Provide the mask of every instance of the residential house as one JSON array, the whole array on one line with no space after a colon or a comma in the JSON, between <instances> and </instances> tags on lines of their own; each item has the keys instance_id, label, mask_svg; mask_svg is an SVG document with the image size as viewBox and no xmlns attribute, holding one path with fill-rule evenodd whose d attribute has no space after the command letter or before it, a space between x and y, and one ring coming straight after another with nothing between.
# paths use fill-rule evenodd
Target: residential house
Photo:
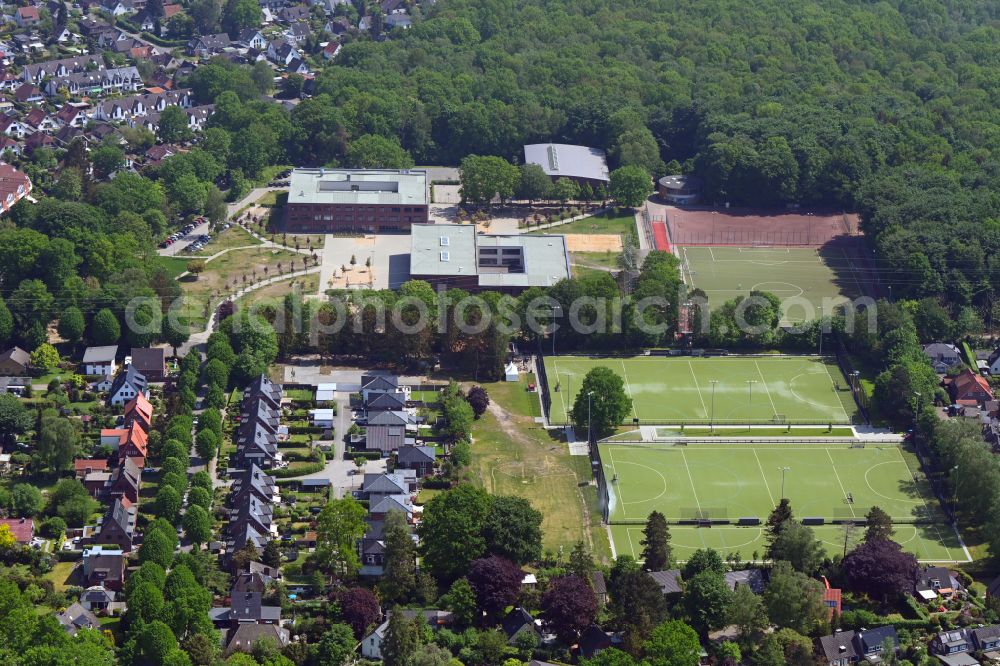
<instances>
[{"instance_id":1,"label":"residential house","mask_svg":"<svg viewBox=\"0 0 1000 666\"><path fill-rule=\"evenodd\" d=\"M417 480L416 475L412 470L398 470L393 473L373 473L365 474L361 488L358 494L361 499L368 501L370 506L375 506L382 498L397 496L408 496L416 491Z\"/></svg>"},{"instance_id":2,"label":"residential house","mask_svg":"<svg viewBox=\"0 0 1000 666\"><path fill-rule=\"evenodd\" d=\"M134 462L134 458L126 457L115 469L110 475L105 490L107 496L114 499L126 498L132 503L138 503L142 469Z\"/></svg>"},{"instance_id":3,"label":"residential house","mask_svg":"<svg viewBox=\"0 0 1000 666\"><path fill-rule=\"evenodd\" d=\"M422 478L431 475L434 471L434 466L436 458L436 452L434 447L426 446L416 446L409 445L398 448L396 455L396 469L413 470L418 478Z\"/></svg>"},{"instance_id":4,"label":"residential house","mask_svg":"<svg viewBox=\"0 0 1000 666\"><path fill-rule=\"evenodd\" d=\"M35 132L27 137L24 144L26 153L30 155L34 153L34 151L40 148L51 148L55 146L55 139L48 134L40 132Z\"/></svg>"},{"instance_id":5,"label":"residential house","mask_svg":"<svg viewBox=\"0 0 1000 666\"><path fill-rule=\"evenodd\" d=\"M199 36L191 39L188 43L186 49L186 53L191 56L195 56L204 58L221 52L222 50L231 46L231 41L229 37L225 32L211 35Z\"/></svg>"},{"instance_id":6,"label":"residential house","mask_svg":"<svg viewBox=\"0 0 1000 666\"><path fill-rule=\"evenodd\" d=\"M267 47L266 59L282 67L289 65L294 60L301 59L301 55L294 45L283 39L278 39L270 42Z\"/></svg>"},{"instance_id":7,"label":"residential house","mask_svg":"<svg viewBox=\"0 0 1000 666\"><path fill-rule=\"evenodd\" d=\"M268 43L267 39L263 36L261 32L253 28L248 28L241 31L238 42L241 46L258 50L263 50L267 47Z\"/></svg>"},{"instance_id":8,"label":"residential house","mask_svg":"<svg viewBox=\"0 0 1000 666\"><path fill-rule=\"evenodd\" d=\"M18 7L14 16L14 21L19 28L26 28L35 26L39 24L41 20L38 7L32 6L26 6L24 7Z\"/></svg>"},{"instance_id":9,"label":"residential house","mask_svg":"<svg viewBox=\"0 0 1000 666\"><path fill-rule=\"evenodd\" d=\"M125 429L125 434L120 437L117 449L117 456L120 465L128 458L133 458L136 465L142 469L145 465L145 460L148 454L148 440L147 433L141 428L137 422L133 422Z\"/></svg>"},{"instance_id":10,"label":"residential house","mask_svg":"<svg viewBox=\"0 0 1000 666\"><path fill-rule=\"evenodd\" d=\"M541 638L541 634L535 620L531 614L523 608L519 606L512 609L504 618L501 623L501 628L507 637L509 645L514 645L521 634L528 633L534 634L538 642Z\"/></svg>"},{"instance_id":11,"label":"residential house","mask_svg":"<svg viewBox=\"0 0 1000 666\"><path fill-rule=\"evenodd\" d=\"M961 405L968 405L975 406L982 402L993 399L992 391L987 380L972 369L966 368L954 377L946 377L944 381L954 403Z\"/></svg>"},{"instance_id":12,"label":"residential house","mask_svg":"<svg viewBox=\"0 0 1000 666\"><path fill-rule=\"evenodd\" d=\"M578 643L578 650L581 657L588 659L592 658L604 650L612 646L612 637L606 632L596 625L592 624L585 630L581 633Z\"/></svg>"},{"instance_id":13,"label":"residential house","mask_svg":"<svg viewBox=\"0 0 1000 666\"><path fill-rule=\"evenodd\" d=\"M969 633L972 639L975 651L992 652L1000 650L1000 625L994 624L993 625L983 626L971 629Z\"/></svg>"},{"instance_id":14,"label":"residential house","mask_svg":"<svg viewBox=\"0 0 1000 666\"><path fill-rule=\"evenodd\" d=\"M3 214L7 212L19 201L30 194L32 190L32 183L26 174L5 163L0 163L0 204Z\"/></svg>"},{"instance_id":15,"label":"residential house","mask_svg":"<svg viewBox=\"0 0 1000 666\"><path fill-rule=\"evenodd\" d=\"M329 60L333 60L340 52L342 48L342 43L335 41L330 41L323 46L322 53L324 59Z\"/></svg>"},{"instance_id":16,"label":"residential house","mask_svg":"<svg viewBox=\"0 0 1000 666\"><path fill-rule=\"evenodd\" d=\"M84 96L100 96L110 94L119 94L136 91L142 88L144 84L141 76L137 68L132 66L113 68L105 68L71 73L61 76L48 79L45 85L45 92L50 96L59 95L63 90L73 97Z\"/></svg>"},{"instance_id":17,"label":"residential house","mask_svg":"<svg viewBox=\"0 0 1000 666\"><path fill-rule=\"evenodd\" d=\"M126 2L126 0L101 0L101 9L115 17L131 14L133 11L131 4Z\"/></svg>"},{"instance_id":18,"label":"residential house","mask_svg":"<svg viewBox=\"0 0 1000 666\"><path fill-rule=\"evenodd\" d=\"M214 103L207 105L201 105L185 109L185 112L188 118L188 127L193 132L200 132L214 112Z\"/></svg>"},{"instance_id":19,"label":"residential house","mask_svg":"<svg viewBox=\"0 0 1000 666\"><path fill-rule=\"evenodd\" d=\"M155 348L132 348L131 353L131 365L137 369L149 382L161 382L165 380L167 375L166 358L166 349L161 347Z\"/></svg>"},{"instance_id":20,"label":"residential house","mask_svg":"<svg viewBox=\"0 0 1000 666\"><path fill-rule=\"evenodd\" d=\"M0 154L9 151L14 155L18 156L22 155L23 151L22 145L14 139L5 135L0 135Z\"/></svg>"},{"instance_id":21,"label":"residential house","mask_svg":"<svg viewBox=\"0 0 1000 666\"><path fill-rule=\"evenodd\" d=\"M235 441L237 447L235 461L237 467L244 468L255 465L265 470L272 469L280 465L281 457L278 451L278 442L274 433L269 431L266 425L256 419L251 421L241 422L236 432Z\"/></svg>"},{"instance_id":22,"label":"residential house","mask_svg":"<svg viewBox=\"0 0 1000 666\"><path fill-rule=\"evenodd\" d=\"M389 620L389 614L394 611L389 611L380 625L371 633L363 638L361 642L361 654L365 659L376 660L382 660L381 648ZM403 610L394 612L402 612L407 619L414 619L418 613L423 616L430 628L435 631L453 624L453 618L451 612L433 609L426 610Z\"/></svg>"},{"instance_id":23,"label":"residential house","mask_svg":"<svg viewBox=\"0 0 1000 666\"><path fill-rule=\"evenodd\" d=\"M927 566L919 570L914 585L914 591L918 597L924 600L934 599L939 596L946 599L951 597L955 592L961 589L961 584L953 573L946 568L942 567Z\"/></svg>"},{"instance_id":24,"label":"residential house","mask_svg":"<svg viewBox=\"0 0 1000 666\"><path fill-rule=\"evenodd\" d=\"M123 425L126 429L134 423L146 433L148 434L151 426L153 408L146 396L141 393L126 404L124 411Z\"/></svg>"},{"instance_id":25,"label":"residential house","mask_svg":"<svg viewBox=\"0 0 1000 666\"><path fill-rule=\"evenodd\" d=\"M945 374L949 368L953 367L961 363L961 353L955 345L939 342L924 345L923 352L928 356L935 371L939 374Z\"/></svg>"},{"instance_id":26,"label":"residential house","mask_svg":"<svg viewBox=\"0 0 1000 666\"><path fill-rule=\"evenodd\" d=\"M824 589L823 592L823 602L830 610L830 619L838 618L842 611L842 593L841 589L831 587L827 578L823 576Z\"/></svg>"},{"instance_id":27,"label":"residential house","mask_svg":"<svg viewBox=\"0 0 1000 666\"><path fill-rule=\"evenodd\" d=\"M62 127L83 127L86 123L86 107L80 105L67 103L54 115L56 123Z\"/></svg>"},{"instance_id":28,"label":"residential house","mask_svg":"<svg viewBox=\"0 0 1000 666\"><path fill-rule=\"evenodd\" d=\"M274 477L266 475L262 469L255 465L251 465L248 469L235 471L229 475L232 481L226 504L230 507L237 507L246 500L244 496L249 495L255 497L259 502L276 503L280 501L280 492L276 484Z\"/></svg>"},{"instance_id":29,"label":"residential house","mask_svg":"<svg viewBox=\"0 0 1000 666\"><path fill-rule=\"evenodd\" d=\"M13 376L22 375L26 373L30 366L30 354L19 347L15 346L0 354L0 375L7 376Z\"/></svg>"},{"instance_id":30,"label":"residential house","mask_svg":"<svg viewBox=\"0 0 1000 666\"><path fill-rule=\"evenodd\" d=\"M277 16L280 21L286 23L291 23L303 21L308 21L310 17L310 11L308 7L298 5L294 6L285 6L279 10Z\"/></svg>"},{"instance_id":31,"label":"residential house","mask_svg":"<svg viewBox=\"0 0 1000 666\"><path fill-rule=\"evenodd\" d=\"M26 545L30 543L34 535L34 521L30 518L5 518L0 520L0 525L6 525L18 544L22 545Z\"/></svg>"},{"instance_id":32,"label":"residential house","mask_svg":"<svg viewBox=\"0 0 1000 666\"><path fill-rule=\"evenodd\" d=\"M19 120L16 114L11 113L0 116L0 132L3 132L6 136L22 139L31 133L31 128L25 123Z\"/></svg>"},{"instance_id":33,"label":"residential house","mask_svg":"<svg viewBox=\"0 0 1000 666\"><path fill-rule=\"evenodd\" d=\"M884 626L868 630L854 631L840 631L834 634L822 637L818 640L821 662L833 666L848 666L861 660L880 661L884 642L891 641L894 651L898 650L899 642L895 628L891 626Z\"/></svg>"},{"instance_id":34,"label":"residential house","mask_svg":"<svg viewBox=\"0 0 1000 666\"><path fill-rule=\"evenodd\" d=\"M93 612L87 609L78 602L75 602L65 610L57 615L57 619L69 635L75 635L80 629L92 629L100 631L101 627L100 621Z\"/></svg>"},{"instance_id":35,"label":"residential house","mask_svg":"<svg viewBox=\"0 0 1000 666\"><path fill-rule=\"evenodd\" d=\"M284 33L285 38L290 42L300 46L312 35L312 31L307 21L297 21L290 24Z\"/></svg>"},{"instance_id":36,"label":"residential house","mask_svg":"<svg viewBox=\"0 0 1000 666\"><path fill-rule=\"evenodd\" d=\"M81 480L82 484L93 499L101 499L104 495L112 475L111 472L104 470L102 471L91 471L86 473Z\"/></svg>"},{"instance_id":37,"label":"residential house","mask_svg":"<svg viewBox=\"0 0 1000 666\"><path fill-rule=\"evenodd\" d=\"M369 416L365 425L365 449L383 452L384 456L404 446L409 443L406 436L407 428L415 425L411 416L406 411L385 411L375 413Z\"/></svg>"},{"instance_id":38,"label":"residential house","mask_svg":"<svg viewBox=\"0 0 1000 666\"><path fill-rule=\"evenodd\" d=\"M608 593L606 581L602 572L600 571L594 571L592 578L592 588L597 598L598 604L602 606L606 604L608 599Z\"/></svg>"},{"instance_id":39,"label":"residential house","mask_svg":"<svg viewBox=\"0 0 1000 666\"><path fill-rule=\"evenodd\" d=\"M82 362L85 375L94 376L114 375L117 367L115 360L117 353L117 346L90 347L86 348L83 357Z\"/></svg>"},{"instance_id":40,"label":"residential house","mask_svg":"<svg viewBox=\"0 0 1000 666\"><path fill-rule=\"evenodd\" d=\"M223 654L228 656L236 652L249 652L258 641L265 640L272 641L281 647L287 646L290 641L290 635L288 630L275 624L266 624L246 623L240 625L238 629L233 633Z\"/></svg>"},{"instance_id":41,"label":"residential house","mask_svg":"<svg viewBox=\"0 0 1000 666\"><path fill-rule=\"evenodd\" d=\"M960 628L958 629L943 631L935 635L930 644L930 650L933 654L940 655L947 655L959 653L968 652L974 649L972 640L967 629Z\"/></svg>"},{"instance_id":42,"label":"residential house","mask_svg":"<svg viewBox=\"0 0 1000 666\"><path fill-rule=\"evenodd\" d=\"M97 585L86 588L80 595L79 602L86 610L93 612L106 612L110 606L114 603L116 595L115 591L106 588L100 585Z\"/></svg>"},{"instance_id":43,"label":"residential house","mask_svg":"<svg viewBox=\"0 0 1000 666\"><path fill-rule=\"evenodd\" d=\"M398 377L390 375L362 375L361 380L360 392L363 404L367 405L373 398L376 394L402 392L406 394L403 401L409 394L409 387L399 385Z\"/></svg>"},{"instance_id":44,"label":"residential house","mask_svg":"<svg viewBox=\"0 0 1000 666\"><path fill-rule=\"evenodd\" d=\"M145 376L136 369L135 365L131 364L116 376L108 393L107 402L108 406L123 405L140 395L146 395L148 390L148 383Z\"/></svg>"},{"instance_id":45,"label":"residential house","mask_svg":"<svg viewBox=\"0 0 1000 666\"><path fill-rule=\"evenodd\" d=\"M735 591L738 586L745 586L749 588L756 594L762 594L764 590L765 584L764 576L762 570L758 569L746 569L746 570L726 572L724 576L726 582L730 589Z\"/></svg>"},{"instance_id":46,"label":"residential house","mask_svg":"<svg viewBox=\"0 0 1000 666\"><path fill-rule=\"evenodd\" d=\"M346 17L341 16L330 19L324 26L324 31L335 36L340 36L350 31L352 27L349 21Z\"/></svg>"},{"instance_id":47,"label":"residential house","mask_svg":"<svg viewBox=\"0 0 1000 666\"><path fill-rule=\"evenodd\" d=\"M74 470L75 478L81 481L89 474L93 472L105 472L108 468L108 459L76 459L74 462Z\"/></svg>"},{"instance_id":48,"label":"residential house","mask_svg":"<svg viewBox=\"0 0 1000 666\"><path fill-rule=\"evenodd\" d=\"M290 74L308 75L310 71L305 61L300 58L295 58L286 66L286 71Z\"/></svg>"},{"instance_id":49,"label":"residential house","mask_svg":"<svg viewBox=\"0 0 1000 666\"><path fill-rule=\"evenodd\" d=\"M384 520L391 511L398 511L404 514L408 522L412 522L414 511L411 496L407 495L392 495L388 496L383 496L374 503L371 503L369 507L369 518L373 520Z\"/></svg>"},{"instance_id":50,"label":"residential house","mask_svg":"<svg viewBox=\"0 0 1000 666\"><path fill-rule=\"evenodd\" d=\"M663 571L648 572L648 574L660 588L663 594L669 596L677 595L681 594L681 572L678 570L667 570Z\"/></svg>"},{"instance_id":51,"label":"residential house","mask_svg":"<svg viewBox=\"0 0 1000 666\"><path fill-rule=\"evenodd\" d=\"M412 27L412 19L409 15L402 13L394 13L385 17L384 21L387 28L404 30Z\"/></svg>"},{"instance_id":52,"label":"residential house","mask_svg":"<svg viewBox=\"0 0 1000 666\"><path fill-rule=\"evenodd\" d=\"M119 498L114 500L102 520L98 533L92 538L94 544L111 545L118 546L122 551L127 552L131 551L136 537L135 533L137 509L130 501Z\"/></svg>"},{"instance_id":53,"label":"residential house","mask_svg":"<svg viewBox=\"0 0 1000 666\"><path fill-rule=\"evenodd\" d=\"M264 398L274 408L279 408L282 399L283 391L281 385L273 383L264 375L259 375L244 391L244 400L251 396Z\"/></svg>"},{"instance_id":54,"label":"residential house","mask_svg":"<svg viewBox=\"0 0 1000 666\"><path fill-rule=\"evenodd\" d=\"M15 89L13 93L14 99L21 104L35 104L43 102L44 97L40 89L33 84L25 83Z\"/></svg>"}]
</instances>

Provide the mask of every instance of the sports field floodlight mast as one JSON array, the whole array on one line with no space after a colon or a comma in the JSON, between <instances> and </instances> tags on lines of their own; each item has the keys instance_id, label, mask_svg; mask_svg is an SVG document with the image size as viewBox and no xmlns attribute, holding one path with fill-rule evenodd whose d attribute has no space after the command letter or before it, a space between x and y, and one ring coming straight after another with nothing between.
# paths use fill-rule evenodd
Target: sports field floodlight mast
<instances>
[{"instance_id":1,"label":"sports field floodlight mast","mask_svg":"<svg viewBox=\"0 0 1000 666\"><path fill-rule=\"evenodd\" d=\"M588 404L588 445L591 445L593 442L592 434L591 415L591 401L594 391L592 390L587 392Z\"/></svg>"},{"instance_id":2,"label":"sports field floodlight mast","mask_svg":"<svg viewBox=\"0 0 1000 666\"><path fill-rule=\"evenodd\" d=\"M719 380L712 379L710 382L712 386L711 408L710 421L710 432L714 433L714 424L715 402L715 397L716 385L718 384Z\"/></svg>"},{"instance_id":3,"label":"sports field floodlight mast","mask_svg":"<svg viewBox=\"0 0 1000 666\"><path fill-rule=\"evenodd\" d=\"M785 490L785 476L786 472L790 471L791 467L786 466L778 467L778 469L781 473L781 495L780 499L785 499L784 488Z\"/></svg>"},{"instance_id":4,"label":"sports field floodlight mast","mask_svg":"<svg viewBox=\"0 0 1000 666\"><path fill-rule=\"evenodd\" d=\"M748 430L752 424L752 389L754 384L759 383L758 380L745 380L749 387L748 402Z\"/></svg>"}]
</instances>

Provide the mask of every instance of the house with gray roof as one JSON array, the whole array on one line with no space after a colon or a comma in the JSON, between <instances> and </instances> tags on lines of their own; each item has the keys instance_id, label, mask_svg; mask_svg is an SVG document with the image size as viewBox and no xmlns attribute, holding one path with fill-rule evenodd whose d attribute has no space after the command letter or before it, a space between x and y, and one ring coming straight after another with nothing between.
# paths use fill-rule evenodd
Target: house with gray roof
<instances>
[{"instance_id":1,"label":"house with gray roof","mask_svg":"<svg viewBox=\"0 0 1000 666\"><path fill-rule=\"evenodd\" d=\"M433 473L436 456L436 451L434 447L426 446L422 446L407 445L398 448L396 455L396 469L413 470L417 477L424 477Z\"/></svg>"},{"instance_id":2,"label":"house with gray roof","mask_svg":"<svg viewBox=\"0 0 1000 666\"><path fill-rule=\"evenodd\" d=\"M680 570L666 570L664 571L658 571L648 572L648 574L659 587L664 595L676 595L682 593L681 583L682 579Z\"/></svg>"},{"instance_id":3,"label":"house with gray roof","mask_svg":"<svg viewBox=\"0 0 1000 666\"><path fill-rule=\"evenodd\" d=\"M891 641L894 651L898 651L899 641L895 628L891 626L884 626L868 630L856 631L841 631L818 639L819 651L823 663L833 666L848 666L861 660L878 661L882 659L883 645L886 641Z\"/></svg>"},{"instance_id":4,"label":"house with gray roof","mask_svg":"<svg viewBox=\"0 0 1000 666\"><path fill-rule=\"evenodd\" d=\"M99 620L93 612L87 609L78 602L75 602L65 610L56 616L59 622L67 633L72 636L82 629L89 629L100 630L101 625Z\"/></svg>"},{"instance_id":5,"label":"house with gray roof","mask_svg":"<svg viewBox=\"0 0 1000 666\"><path fill-rule=\"evenodd\" d=\"M117 367L116 363L117 349L116 345L93 347L87 347L82 358L83 369L85 375L99 376L114 375Z\"/></svg>"}]
</instances>

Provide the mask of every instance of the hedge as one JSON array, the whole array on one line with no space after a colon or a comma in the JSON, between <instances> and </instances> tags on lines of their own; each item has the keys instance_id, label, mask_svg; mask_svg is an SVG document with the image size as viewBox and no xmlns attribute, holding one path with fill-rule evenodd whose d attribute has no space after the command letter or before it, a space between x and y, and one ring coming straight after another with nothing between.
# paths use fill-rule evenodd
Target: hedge
<instances>
[{"instance_id":1,"label":"hedge","mask_svg":"<svg viewBox=\"0 0 1000 666\"><path fill-rule=\"evenodd\" d=\"M441 477L429 477L422 482L422 488L431 489L449 489L452 484L451 480Z\"/></svg>"},{"instance_id":2,"label":"hedge","mask_svg":"<svg viewBox=\"0 0 1000 666\"><path fill-rule=\"evenodd\" d=\"M57 552L56 557L59 562L74 562L78 561L82 558L83 552L82 550L68 550L70 551L61 550Z\"/></svg>"},{"instance_id":3,"label":"hedge","mask_svg":"<svg viewBox=\"0 0 1000 666\"><path fill-rule=\"evenodd\" d=\"M311 463L293 468L291 466L280 469L270 470L270 475L280 479L284 479L296 477L304 475L313 474L322 471L325 467L325 463L320 463Z\"/></svg>"},{"instance_id":4,"label":"hedge","mask_svg":"<svg viewBox=\"0 0 1000 666\"><path fill-rule=\"evenodd\" d=\"M325 431L322 427L309 426L289 426L288 429L289 434L321 434Z\"/></svg>"},{"instance_id":5,"label":"hedge","mask_svg":"<svg viewBox=\"0 0 1000 666\"><path fill-rule=\"evenodd\" d=\"M377 451L349 451L344 453L344 458L347 460L361 459L370 460L378 460L382 458L381 452Z\"/></svg>"}]
</instances>

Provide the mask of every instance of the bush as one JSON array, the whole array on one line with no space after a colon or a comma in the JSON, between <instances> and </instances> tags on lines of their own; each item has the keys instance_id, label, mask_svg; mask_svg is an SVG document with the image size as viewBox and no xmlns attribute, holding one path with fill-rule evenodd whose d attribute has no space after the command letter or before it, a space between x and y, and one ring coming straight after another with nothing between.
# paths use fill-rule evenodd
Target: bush
<instances>
[{"instance_id":1,"label":"bush","mask_svg":"<svg viewBox=\"0 0 1000 666\"><path fill-rule=\"evenodd\" d=\"M364 459L365 460L379 460L382 456L380 452L376 451L347 451L344 455L346 460Z\"/></svg>"},{"instance_id":2,"label":"bush","mask_svg":"<svg viewBox=\"0 0 1000 666\"><path fill-rule=\"evenodd\" d=\"M323 471L325 467L325 463L311 463L304 465L300 465L293 468L289 467L269 471L270 475L280 479L295 477L303 475L312 474Z\"/></svg>"}]
</instances>

